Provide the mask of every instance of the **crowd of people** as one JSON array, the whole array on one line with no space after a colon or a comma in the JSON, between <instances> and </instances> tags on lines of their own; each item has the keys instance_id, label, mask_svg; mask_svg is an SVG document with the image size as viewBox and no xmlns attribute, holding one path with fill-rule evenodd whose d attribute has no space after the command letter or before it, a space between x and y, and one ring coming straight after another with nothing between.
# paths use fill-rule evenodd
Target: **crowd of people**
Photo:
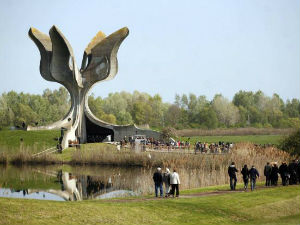
<instances>
[{"instance_id":1,"label":"crowd of people","mask_svg":"<svg viewBox=\"0 0 300 225\"><path fill-rule=\"evenodd\" d=\"M194 149L192 146L189 137L186 141L182 140L177 140L171 139L168 141L157 140L153 138L139 137L138 138L132 137L124 137L120 142L120 146L123 147L129 147L134 148L136 144L140 145L142 149L147 150L145 149L162 150L194 150L195 153L211 153L215 154L222 153L228 153L229 151L234 145L231 141L231 143L227 142L220 141L215 143L210 143L197 141L194 146Z\"/></svg>"},{"instance_id":2,"label":"crowd of people","mask_svg":"<svg viewBox=\"0 0 300 225\"><path fill-rule=\"evenodd\" d=\"M132 146L138 143L139 144L146 147L153 149L158 149L156 150L163 149L190 149L190 143L187 139L187 141L179 140L168 140L170 141L157 140L153 138L145 137L146 138L134 137L128 137L128 140L126 136L120 141L121 148L127 145L128 145Z\"/></svg>"},{"instance_id":3,"label":"crowd of people","mask_svg":"<svg viewBox=\"0 0 300 225\"><path fill-rule=\"evenodd\" d=\"M278 182L279 174L282 181L282 185L285 186L300 183L300 161L294 160L288 164L284 161L278 168L277 162L271 162L273 163L267 162L264 168L264 175L266 179L265 186L277 186ZM249 170L247 165L244 165L241 171L243 178L244 185L244 189L247 190L249 181L250 179L251 188L252 192L255 188L257 178L259 178L260 174L253 164ZM230 189L235 191L236 187L237 179L236 173L240 172L236 168L234 161L228 168L228 173L230 180Z\"/></svg>"},{"instance_id":4,"label":"crowd of people","mask_svg":"<svg viewBox=\"0 0 300 225\"><path fill-rule=\"evenodd\" d=\"M195 145L195 152L200 151L198 152L205 153L226 153L233 147L233 143L231 143L227 142L227 143L220 141L216 143L210 143L212 144L205 143L207 142L201 143L199 140Z\"/></svg>"}]
</instances>

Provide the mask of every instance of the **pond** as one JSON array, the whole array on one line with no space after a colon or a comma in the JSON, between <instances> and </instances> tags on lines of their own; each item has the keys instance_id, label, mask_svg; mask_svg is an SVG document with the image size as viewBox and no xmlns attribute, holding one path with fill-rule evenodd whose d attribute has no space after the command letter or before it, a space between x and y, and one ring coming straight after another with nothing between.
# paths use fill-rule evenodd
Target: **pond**
<instances>
[{"instance_id":1,"label":"pond","mask_svg":"<svg viewBox=\"0 0 300 225\"><path fill-rule=\"evenodd\" d=\"M125 167L99 166L82 166L56 165L54 166L25 166L21 167L7 166L0 166L0 197L37 199L44 200L69 201L123 197L144 195L149 194L153 194L154 190L152 177L156 168ZM215 170L205 171L197 169L178 169L181 181L181 189L188 189L212 185L224 184L227 180L226 171L220 170Z\"/></svg>"}]
</instances>

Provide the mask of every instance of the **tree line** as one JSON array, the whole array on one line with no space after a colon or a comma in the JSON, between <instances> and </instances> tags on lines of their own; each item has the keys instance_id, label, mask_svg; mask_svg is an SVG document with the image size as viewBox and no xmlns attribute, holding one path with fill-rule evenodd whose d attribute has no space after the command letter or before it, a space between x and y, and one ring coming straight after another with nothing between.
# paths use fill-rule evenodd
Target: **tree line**
<instances>
[{"instance_id":1,"label":"tree line","mask_svg":"<svg viewBox=\"0 0 300 225\"><path fill-rule=\"evenodd\" d=\"M173 127L177 129L190 128L204 128L208 129L238 127L250 127L299 128L300 124L300 104L299 99L288 100L284 102L277 93L272 96L267 96L261 91L254 92L248 91L240 91L236 93L231 101L220 94L215 95L213 99L209 100L204 95L198 96L191 94L176 95L173 103L163 102L161 96L157 94L153 96L136 91L130 93L122 91L120 92L110 93L106 98L96 97L92 94L88 100L90 109L98 118L110 123L122 125L128 124L147 125L153 128ZM60 119L66 114L70 107L70 97L66 89L62 87L57 90L53 90L45 89L42 95L19 93L12 91L4 93L0 96L0 127L19 126L24 122L31 125L45 125Z\"/></svg>"}]
</instances>

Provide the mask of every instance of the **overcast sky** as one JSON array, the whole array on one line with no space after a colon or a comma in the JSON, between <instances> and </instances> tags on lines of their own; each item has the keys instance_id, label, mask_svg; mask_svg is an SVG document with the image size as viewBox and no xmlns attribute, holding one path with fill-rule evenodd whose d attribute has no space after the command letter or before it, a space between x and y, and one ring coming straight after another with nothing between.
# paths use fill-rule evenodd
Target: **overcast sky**
<instances>
[{"instance_id":1,"label":"overcast sky","mask_svg":"<svg viewBox=\"0 0 300 225\"><path fill-rule=\"evenodd\" d=\"M32 26L47 34L52 25L57 25L73 47L77 62L80 66L84 49L97 32L101 30L108 35L122 27L127 26L130 31L129 35L122 44L118 52L119 72L113 80L97 84L92 91L97 96L106 97L109 92L124 91L132 92L136 90L152 94L159 93L164 101L173 102L175 94L192 93L199 95L205 95L211 100L215 94L220 93L230 99L240 90L254 91L261 90L270 97L273 93L277 93L284 99L299 98L300 76L300 37L299 33L300 9L299 0L237 0L153 1L130 0L118 1L109 0L81 1L64 1L60 0L42 1L0 0L0 93L12 91L41 94L45 88L56 89L60 86L56 83L45 81L39 73L39 65L40 55L38 49L28 36L28 30Z\"/></svg>"}]
</instances>

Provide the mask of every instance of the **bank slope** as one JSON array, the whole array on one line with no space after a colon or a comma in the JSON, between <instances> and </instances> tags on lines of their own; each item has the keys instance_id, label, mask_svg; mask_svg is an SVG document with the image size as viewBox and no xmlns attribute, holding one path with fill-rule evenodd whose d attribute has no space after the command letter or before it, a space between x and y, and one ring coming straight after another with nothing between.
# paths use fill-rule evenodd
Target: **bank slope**
<instances>
[{"instance_id":1,"label":"bank slope","mask_svg":"<svg viewBox=\"0 0 300 225\"><path fill-rule=\"evenodd\" d=\"M300 185L295 186L260 189L253 192L235 192L223 195L173 199L146 200L134 201L94 201L72 202L57 202L32 200L0 198L0 224L131 224L207 224L299 224L300 216Z\"/></svg>"}]
</instances>

